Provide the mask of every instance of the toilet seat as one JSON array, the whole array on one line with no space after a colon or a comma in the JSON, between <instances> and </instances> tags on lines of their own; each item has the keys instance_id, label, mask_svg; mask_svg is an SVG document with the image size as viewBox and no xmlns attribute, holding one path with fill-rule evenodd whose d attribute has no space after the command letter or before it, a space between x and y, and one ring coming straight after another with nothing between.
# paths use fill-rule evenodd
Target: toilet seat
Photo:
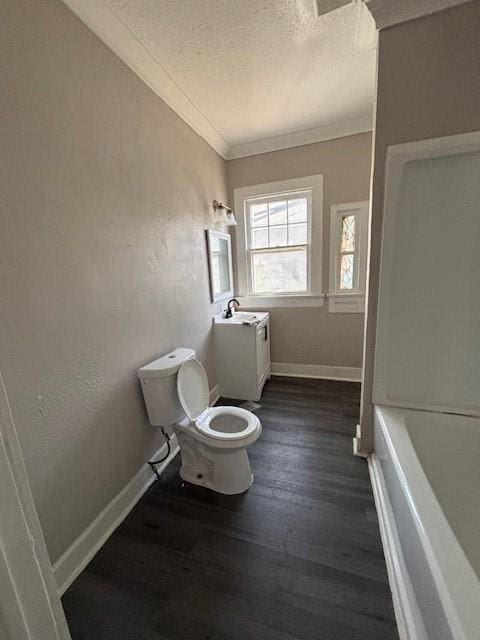
<instances>
[{"instance_id":1,"label":"toilet seat","mask_svg":"<svg viewBox=\"0 0 480 640\"><path fill-rule=\"evenodd\" d=\"M195 423L199 432L214 439L226 441L241 440L250 436L257 431L259 424L258 418L250 411L234 406L221 406L208 409L198 417ZM227 429L235 429L230 431Z\"/></svg>"},{"instance_id":2,"label":"toilet seat","mask_svg":"<svg viewBox=\"0 0 480 640\"><path fill-rule=\"evenodd\" d=\"M258 430L260 423L257 417L250 411L234 406L224 406L209 408L208 403L209 399L208 380L204 367L198 360L192 358L182 363L178 372L177 383L178 397L187 417L200 433L209 438L225 441L235 441L242 440L251 436Z\"/></svg>"}]
</instances>

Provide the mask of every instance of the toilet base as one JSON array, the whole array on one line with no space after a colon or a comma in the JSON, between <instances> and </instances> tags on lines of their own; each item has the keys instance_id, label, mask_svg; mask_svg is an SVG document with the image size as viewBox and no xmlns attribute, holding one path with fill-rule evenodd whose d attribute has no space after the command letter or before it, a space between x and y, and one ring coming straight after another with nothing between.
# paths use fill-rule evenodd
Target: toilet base
<instances>
[{"instance_id":1,"label":"toilet base","mask_svg":"<svg viewBox=\"0 0 480 640\"><path fill-rule=\"evenodd\" d=\"M239 494L247 491L252 484L254 479L251 469L246 448L231 450L210 447L177 430L177 438L179 443L182 462L179 476L184 480L195 485L202 486L222 494L229 495Z\"/></svg>"},{"instance_id":2,"label":"toilet base","mask_svg":"<svg viewBox=\"0 0 480 640\"><path fill-rule=\"evenodd\" d=\"M200 479L196 477L191 477L184 473L181 468L179 475L183 480L191 484L194 484L198 486L202 486L218 493L225 495L235 495L243 493L247 491L253 483L254 479L253 474L250 474L249 482L245 484L244 488L237 487L228 489L223 486L221 490L218 485L215 485L202 478Z\"/></svg>"}]
</instances>

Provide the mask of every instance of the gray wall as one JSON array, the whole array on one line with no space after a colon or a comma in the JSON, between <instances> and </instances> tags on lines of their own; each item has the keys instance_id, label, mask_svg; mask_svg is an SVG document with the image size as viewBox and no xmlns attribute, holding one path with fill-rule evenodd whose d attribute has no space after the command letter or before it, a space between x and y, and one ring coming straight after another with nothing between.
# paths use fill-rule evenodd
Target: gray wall
<instances>
[{"instance_id":1,"label":"gray wall","mask_svg":"<svg viewBox=\"0 0 480 640\"><path fill-rule=\"evenodd\" d=\"M139 366L178 345L194 347L207 367L211 386L215 381L211 344L211 322L204 229L210 225L209 209L212 198L226 199L225 162L177 116L58 0L12 0L3 4L0 25L1 138L4 161L0 182L2 204L0 252L0 361L39 514L52 560L56 560L162 443L157 434L148 424L135 372Z\"/></svg>"},{"instance_id":2,"label":"gray wall","mask_svg":"<svg viewBox=\"0 0 480 640\"><path fill-rule=\"evenodd\" d=\"M475 1L381 31L379 36L377 106L375 134L369 296L365 342L364 384L362 394L362 447L369 451L372 447L372 391L380 253L383 216L384 178L386 151L389 145L480 130L480 3Z\"/></svg>"},{"instance_id":3,"label":"gray wall","mask_svg":"<svg viewBox=\"0 0 480 640\"><path fill-rule=\"evenodd\" d=\"M371 160L371 134L367 133L228 161L227 170L230 202L233 202L233 189L240 187L280 180L318 174L324 175L323 290L328 292L329 262L329 213L331 204L367 200L369 195ZM330 314L326 300L323 308L273 308L269 310L271 314L271 338L272 360L276 362L356 367L362 366L363 314Z\"/></svg>"}]
</instances>

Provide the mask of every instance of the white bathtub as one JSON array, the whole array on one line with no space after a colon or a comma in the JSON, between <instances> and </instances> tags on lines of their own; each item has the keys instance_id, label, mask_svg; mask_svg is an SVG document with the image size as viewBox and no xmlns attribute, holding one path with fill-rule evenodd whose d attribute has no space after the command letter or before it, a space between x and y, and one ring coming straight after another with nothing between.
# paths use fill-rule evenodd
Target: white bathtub
<instances>
[{"instance_id":1,"label":"white bathtub","mask_svg":"<svg viewBox=\"0 0 480 640\"><path fill-rule=\"evenodd\" d=\"M480 419L444 414L376 406L375 411L375 453L370 460L370 468L400 635L411 640L480 640Z\"/></svg>"}]
</instances>

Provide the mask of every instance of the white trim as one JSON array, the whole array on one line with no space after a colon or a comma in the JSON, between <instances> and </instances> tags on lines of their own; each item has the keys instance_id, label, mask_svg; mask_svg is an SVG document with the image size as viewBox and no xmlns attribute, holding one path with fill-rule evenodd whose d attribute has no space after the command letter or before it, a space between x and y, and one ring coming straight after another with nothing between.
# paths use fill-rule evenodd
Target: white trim
<instances>
[{"instance_id":1,"label":"white trim","mask_svg":"<svg viewBox=\"0 0 480 640\"><path fill-rule=\"evenodd\" d=\"M130 481L101 512L55 563L53 567L58 587L58 591L62 595L79 575L111 535L126 517L155 480L152 470L148 464L144 464ZM175 434L171 438L171 452L168 458L158 466L158 473L162 472L179 451ZM165 442L160 449L153 455L152 459L161 458L166 451L167 446Z\"/></svg>"},{"instance_id":2,"label":"white trim","mask_svg":"<svg viewBox=\"0 0 480 640\"><path fill-rule=\"evenodd\" d=\"M353 293L351 294L343 293L341 294L328 294L328 309L329 313L365 313L365 293Z\"/></svg>"},{"instance_id":3,"label":"white trim","mask_svg":"<svg viewBox=\"0 0 480 640\"><path fill-rule=\"evenodd\" d=\"M58 593L40 523L38 519L14 422L3 380L0 373L0 503L3 509L0 524L0 618L7 634L6 640L36 640L42 638L50 640L70 640L70 635Z\"/></svg>"},{"instance_id":4,"label":"white trim","mask_svg":"<svg viewBox=\"0 0 480 640\"><path fill-rule=\"evenodd\" d=\"M320 379L324 379L354 382L361 382L361 368L357 367L330 366L322 365L300 364L271 362L271 375L294 377Z\"/></svg>"},{"instance_id":5,"label":"white trim","mask_svg":"<svg viewBox=\"0 0 480 640\"><path fill-rule=\"evenodd\" d=\"M107 3L105 0L63 0L76 15L149 87L181 118L217 152L224 158L227 158L228 144L201 111L190 99L166 71L160 63L139 40Z\"/></svg>"},{"instance_id":6,"label":"white trim","mask_svg":"<svg viewBox=\"0 0 480 640\"><path fill-rule=\"evenodd\" d=\"M247 244L246 239L245 200L262 196L271 196L275 194L286 193L297 191L311 191L311 202L310 273L310 294L314 296L322 296L323 213L323 174L241 187L234 189L234 204L237 218L236 237L236 262L238 279L237 296L249 297ZM272 298L279 298L282 296L272 296ZM293 298L297 296L284 296ZM262 298L267 296L258 296Z\"/></svg>"},{"instance_id":7,"label":"white trim","mask_svg":"<svg viewBox=\"0 0 480 640\"><path fill-rule=\"evenodd\" d=\"M357 424L355 434L356 434L353 438L353 452L354 456L359 457L366 459L369 457L369 454L364 452L361 447L361 428L360 424Z\"/></svg>"},{"instance_id":8,"label":"white trim","mask_svg":"<svg viewBox=\"0 0 480 640\"><path fill-rule=\"evenodd\" d=\"M437 157L439 151L444 152L442 155L453 155L470 151L477 151L480 144L480 131L473 131L465 133L457 134L435 138L426 139L392 145L388 146L387 151L387 158L409 154L414 155L414 158L403 159L402 164L404 164L415 158L424 159L422 158Z\"/></svg>"},{"instance_id":9,"label":"white trim","mask_svg":"<svg viewBox=\"0 0 480 640\"><path fill-rule=\"evenodd\" d=\"M214 406L216 402L220 399L219 385L217 384L209 390L209 405L210 407Z\"/></svg>"},{"instance_id":10,"label":"white trim","mask_svg":"<svg viewBox=\"0 0 480 640\"><path fill-rule=\"evenodd\" d=\"M380 531L389 581L400 640L429 640L424 633L423 621L417 605L414 591L405 562L392 509L381 465L376 454L368 456L368 465L373 492L379 523Z\"/></svg>"},{"instance_id":11,"label":"white trim","mask_svg":"<svg viewBox=\"0 0 480 640\"><path fill-rule=\"evenodd\" d=\"M240 305L248 309L292 308L297 307L303 308L310 307L323 307L325 295L321 294L317 295L312 294L310 295L301 295L295 296L291 295L279 296L243 296L238 297Z\"/></svg>"},{"instance_id":12,"label":"white trim","mask_svg":"<svg viewBox=\"0 0 480 640\"><path fill-rule=\"evenodd\" d=\"M230 147L226 156L228 160L246 157L325 141L335 139L346 137L363 133L371 132L373 128L373 112L372 115L367 115L345 121L336 122L304 130L292 132L264 139L239 144L235 144Z\"/></svg>"},{"instance_id":13,"label":"white trim","mask_svg":"<svg viewBox=\"0 0 480 640\"><path fill-rule=\"evenodd\" d=\"M469 2L471 0L371 0L367 0L367 6L375 20L377 29L381 29L412 20Z\"/></svg>"}]
</instances>

